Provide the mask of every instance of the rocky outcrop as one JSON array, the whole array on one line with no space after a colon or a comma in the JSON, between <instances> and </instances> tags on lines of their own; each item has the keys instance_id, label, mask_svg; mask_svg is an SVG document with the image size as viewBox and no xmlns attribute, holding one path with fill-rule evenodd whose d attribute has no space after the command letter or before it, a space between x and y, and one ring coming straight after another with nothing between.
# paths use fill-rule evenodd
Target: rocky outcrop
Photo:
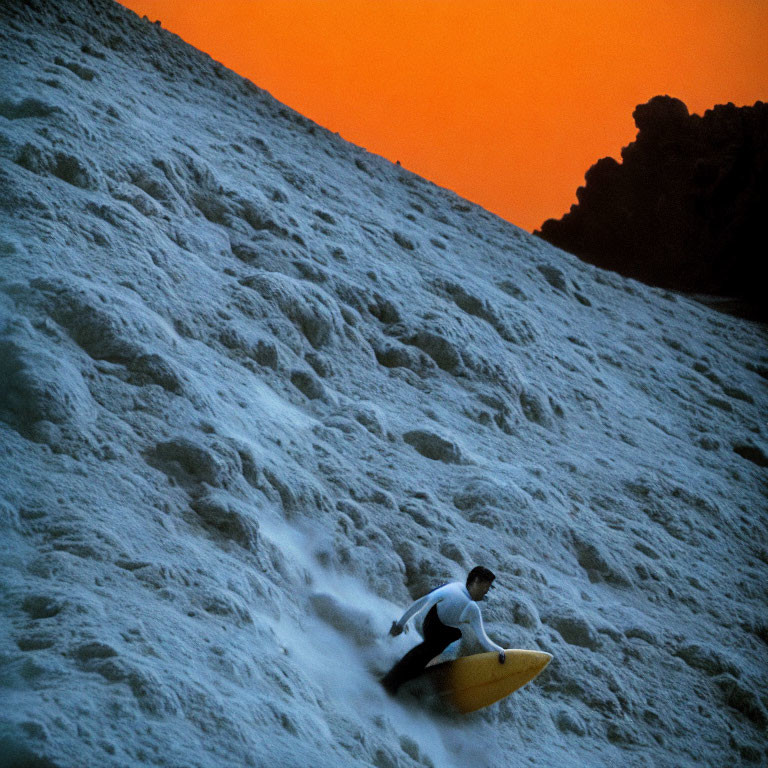
<instances>
[{"instance_id":1,"label":"rocky outcrop","mask_svg":"<svg viewBox=\"0 0 768 768\"><path fill-rule=\"evenodd\" d=\"M637 139L622 150L622 163L606 156L590 168L577 192L578 203L559 220L549 218L535 234L593 264L654 285L687 292L739 298L764 319L761 282L756 278L765 261L765 236L762 223L768 192L768 104L759 102L750 107L719 105L701 115L690 114L684 102L669 96L657 96L637 107L633 115L638 130Z\"/></svg>"}]
</instances>

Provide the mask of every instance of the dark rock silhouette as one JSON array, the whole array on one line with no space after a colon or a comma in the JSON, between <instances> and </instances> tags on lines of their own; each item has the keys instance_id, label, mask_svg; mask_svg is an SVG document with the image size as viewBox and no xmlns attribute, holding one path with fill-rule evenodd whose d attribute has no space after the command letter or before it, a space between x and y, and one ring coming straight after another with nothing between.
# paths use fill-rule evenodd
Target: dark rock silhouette
<instances>
[{"instance_id":1,"label":"dark rock silhouette","mask_svg":"<svg viewBox=\"0 0 768 768\"><path fill-rule=\"evenodd\" d=\"M737 299L730 309L759 319L768 320L764 284L759 278L766 266L765 218L768 213L768 103L738 108L734 104L719 105L701 115L690 115L684 102L669 96L657 96L637 107L633 115L638 130L637 139L622 150L622 163L610 157L602 158L586 172L585 185L577 190L578 203L559 220L549 218L535 234L591 263L656 286L692 293Z\"/></svg>"}]
</instances>

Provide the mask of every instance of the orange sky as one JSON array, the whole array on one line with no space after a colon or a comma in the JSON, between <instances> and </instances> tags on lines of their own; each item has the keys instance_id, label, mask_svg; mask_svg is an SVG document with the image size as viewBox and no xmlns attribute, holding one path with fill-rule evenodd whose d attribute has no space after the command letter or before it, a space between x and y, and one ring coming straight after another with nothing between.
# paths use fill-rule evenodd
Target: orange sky
<instances>
[{"instance_id":1,"label":"orange sky","mask_svg":"<svg viewBox=\"0 0 768 768\"><path fill-rule=\"evenodd\" d=\"M567 211L588 167L602 156L617 154L636 134L631 114L636 105L664 92L684 100L691 111L700 113L718 103L751 104L768 98L768 0L123 0L124 5L169 29L306 116L346 138L476 202L529 231Z\"/></svg>"}]
</instances>

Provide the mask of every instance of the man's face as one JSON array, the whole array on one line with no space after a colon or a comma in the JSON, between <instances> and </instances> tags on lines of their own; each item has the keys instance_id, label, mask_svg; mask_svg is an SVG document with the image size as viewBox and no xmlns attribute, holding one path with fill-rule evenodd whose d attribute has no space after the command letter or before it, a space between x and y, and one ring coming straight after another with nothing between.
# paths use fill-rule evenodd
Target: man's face
<instances>
[{"instance_id":1,"label":"man's face","mask_svg":"<svg viewBox=\"0 0 768 768\"><path fill-rule=\"evenodd\" d=\"M475 601L481 601L492 586L492 582L478 579L474 579L468 586L468 590L472 599Z\"/></svg>"}]
</instances>

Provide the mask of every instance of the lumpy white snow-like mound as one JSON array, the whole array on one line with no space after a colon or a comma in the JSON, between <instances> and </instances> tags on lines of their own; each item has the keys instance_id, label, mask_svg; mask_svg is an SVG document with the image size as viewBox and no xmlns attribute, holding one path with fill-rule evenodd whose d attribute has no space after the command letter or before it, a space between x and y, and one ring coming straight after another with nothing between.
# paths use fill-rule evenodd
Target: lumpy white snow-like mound
<instances>
[{"instance_id":1,"label":"lumpy white snow-like mound","mask_svg":"<svg viewBox=\"0 0 768 768\"><path fill-rule=\"evenodd\" d=\"M0 577L1 766L447 766L718 766L764 762L767 715L766 356L764 329L585 265L452 194L317 127L164 30L105 0L5 3L0 24ZM407 699L388 699L376 679L416 641L415 633L388 639L389 626L411 600L477 564L494 569L498 586L483 605L487 631L502 646L549 650L555 660L538 680L495 706L466 717L439 715Z\"/></svg>"}]
</instances>

